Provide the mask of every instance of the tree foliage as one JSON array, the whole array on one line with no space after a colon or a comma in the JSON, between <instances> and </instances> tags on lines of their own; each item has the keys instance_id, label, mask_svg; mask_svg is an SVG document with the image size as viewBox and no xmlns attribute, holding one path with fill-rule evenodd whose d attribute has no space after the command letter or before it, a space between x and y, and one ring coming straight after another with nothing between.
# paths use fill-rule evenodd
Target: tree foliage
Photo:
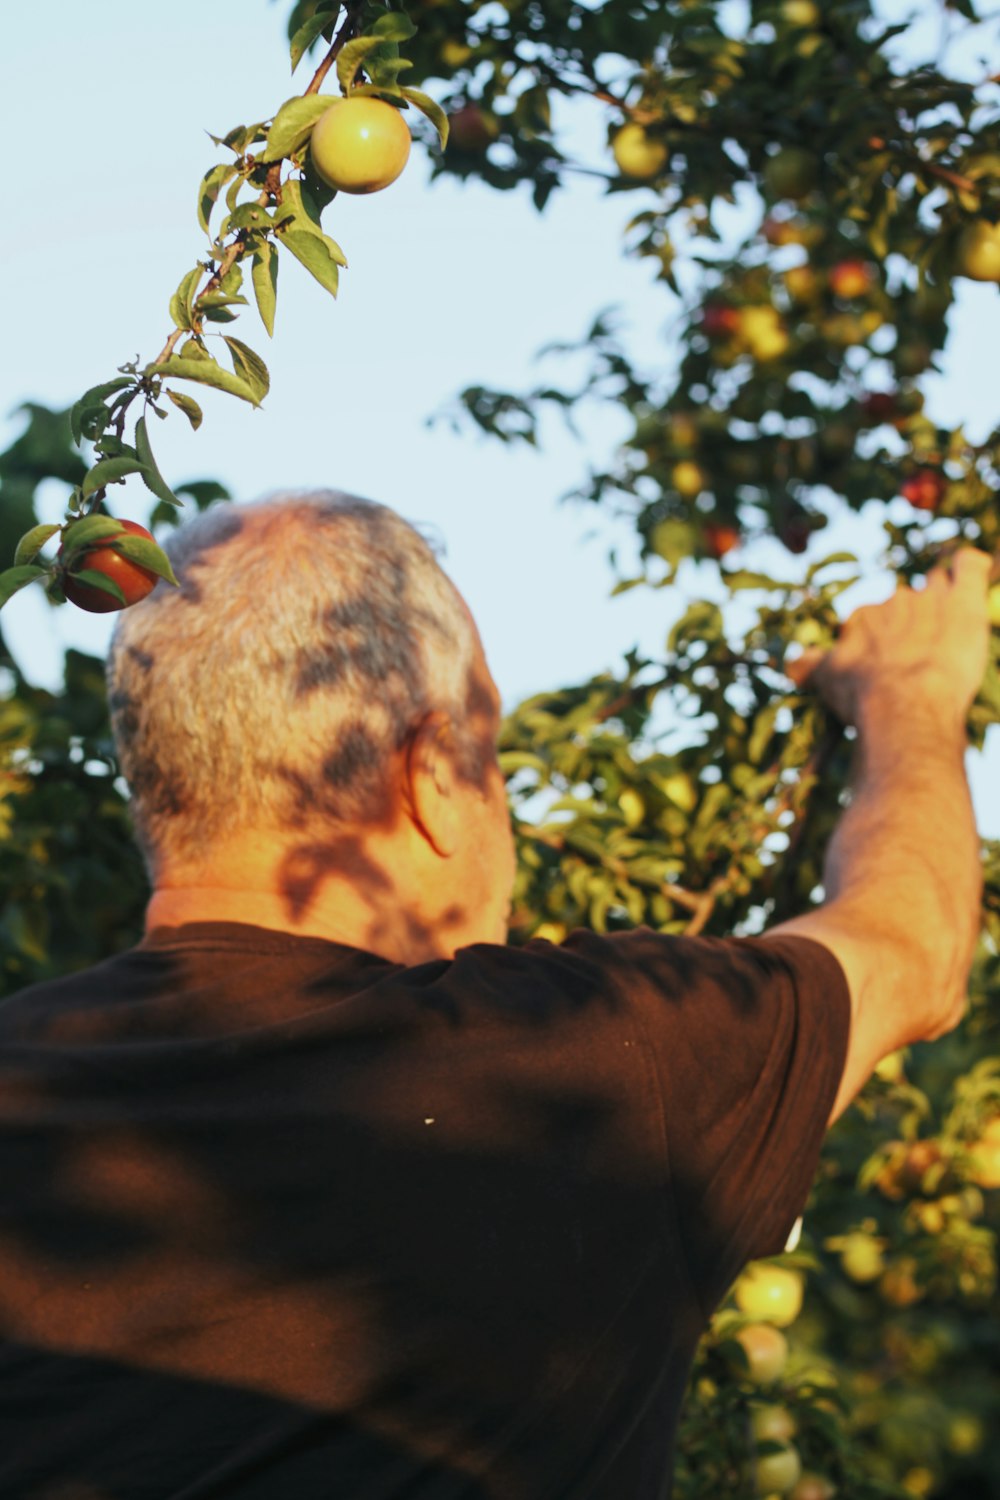
<instances>
[{"instance_id":1,"label":"tree foliage","mask_svg":"<svg viewBox=\"0 0 1000 1500\"><path fill-rule=\"evenodd\" d=\"M982 21L969 0L941 8L948 45L926 61L910 29L862 0L812 0L426 3L400 9L299 0L289 16L291 63L321 59L311 83L264 121L230 131L195 194L208 249L168 300L173 328L160 355L91 388L68 414L28 407L26 428L0 460L0 555L36 576L45 565L33 494L46 477L68 486L68 527L105 513L109 486L133 473L156 499L151 523L169 527L184 496L203 506L227 498L212 482L171 487L153 459L146 413L166 414L165 397L197 427L202 413L187 387L202 382L258 403L269 385L261 356L227 332L224 366L205 341L253 298L268 335L275 331L278 264L291 253L333 294L344 259L328 231L337 203L311 169L308 144L323 78L420 110L435 171L530 194L539 210L581 170L563 127L565 100L585 98L606 123L609 212L622 209L625 253L651 261L675 328L658 369L642 370L609 311L598 313L581 341L590 368L581 385L512 392L469 384L450 414L501 441L537 441L550 409L581 423L589 402L610 402L630 415L631 436L574 491L582 502L611 508L638 539L642 567L615 587L655 589L714 573L728 598L751 600L757 618L739 637L718 602L694 598L655 659L632 652L618 669L533 697L507 715L501 744L520 850L512 939L648 925L667 933L754 933L821 900L822 858L847 786L852 737L785 673L788 651L837 639L837 599L862 569L857 556L823 550L823 529L844 511L883 507L886 570L913 581L959 541L1000 551L1000 428L976 437L935 417L926 378L943 367L957 276L999 281L1000 132L995 81L945 66L948 55L972 56ZM677 1500L753 1490L753 1413L766 1404L792 1412L795 1434L762 1442L760 1460L789 1444L843 1496L1000 1494L1000 1331L994 1318L1000 1165L1000 843L983 841L983 920L965 1022L948 1039L889 1058L829 1136L799 1247L781 1260L805 1279L805 1306L787 1329L790 1360L770 1385L753 1378L737 1335L757 1320L731 1296L716 1315L693 1372L679 1446ZM138 938L146 889L109 737L99 661L71 650L61 694L40 691L5 651L0 883L5 990L87 965ZM1000 714L1000 632L995 630L989 668L968 723L977 749ZM745 565L747 543L777 536L788 554L779 578ZM58 576L45 572L50 601L61 598Z\"/></svg>"}]
</instances>

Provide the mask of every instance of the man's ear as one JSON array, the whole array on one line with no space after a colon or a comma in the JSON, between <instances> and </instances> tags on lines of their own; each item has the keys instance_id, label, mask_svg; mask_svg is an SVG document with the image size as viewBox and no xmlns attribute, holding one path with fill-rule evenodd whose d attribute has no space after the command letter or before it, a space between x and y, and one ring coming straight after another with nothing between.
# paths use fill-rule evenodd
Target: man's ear
<instances>
[{"instance_id":1,"label":"man's ear","mask_svg":"<svg viewBox=\"0 0 1000 1500\"><path fill-rule=\"evenodd\" d=\"M460 834L460 816L456 796L457 785L453 730L448 716L440 711L432 711L412 731L407 747L405 767L404 806L413 823L439 856L449 859L458 849Z\"/></svg>"}]
</instances>

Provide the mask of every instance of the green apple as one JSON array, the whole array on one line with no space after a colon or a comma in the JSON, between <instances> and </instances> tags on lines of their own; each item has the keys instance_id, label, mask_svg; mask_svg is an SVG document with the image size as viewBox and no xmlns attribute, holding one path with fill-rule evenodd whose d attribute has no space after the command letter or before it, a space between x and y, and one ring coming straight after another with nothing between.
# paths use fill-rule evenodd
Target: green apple
<instances>
[{"instance_id":1,"label":"green apple","mask_svg":"<svg viewBox=\"0 0 1000 1500\"><path fill-rule=\"evenodd\" d=\"M815 155L802 147L785 147L769 158L763 169L764 187L770 200L802 199L814 188L818 177L819 164Z\"/></svg>"}]
</instances>

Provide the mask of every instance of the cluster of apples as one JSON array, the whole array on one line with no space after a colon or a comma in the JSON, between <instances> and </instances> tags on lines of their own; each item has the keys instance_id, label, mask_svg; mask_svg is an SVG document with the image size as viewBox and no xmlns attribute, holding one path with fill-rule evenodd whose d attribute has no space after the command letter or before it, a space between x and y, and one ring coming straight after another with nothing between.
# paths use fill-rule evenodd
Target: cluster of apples
<instances>
[{"instance_id":1,"label":"cluster of apples","mask_svg":"<svg viewBox=\"0 0 1000 1500\"><path fill-rule=\"evenodd\" d=\"M738 306L720 301L707 303L701 310L700 329L711 342L724 346L730 356L746 354L759 363L766 363L781 358L787 351L792 341L779 311L771 304L754 304Z\"/></svg>"},{"instance_id":2,"label":"cluster of apples","mask_svg":"<svg viewBox=\"0 0 1000 1500\"><path fill-rule=\"evenodd\" d=\"M749 1440L753 1453L747 1475L757 1495L778 1495L793 1500L833 1500L837 1488L825 1475L803 1469L801 1456L794 1442L798 1430L795 1415L780 1399L767 1399L786 1371L790 1348L783 1330L793 1323L802 1309L804 1282L800 1271L767 1261L749 1264L736 1283L734 1293L736 1307L748 1320L731 1335L740 1350L734 1372L759 1389L762 1395L751 1408Z\"/></svg>"}]
</instances>

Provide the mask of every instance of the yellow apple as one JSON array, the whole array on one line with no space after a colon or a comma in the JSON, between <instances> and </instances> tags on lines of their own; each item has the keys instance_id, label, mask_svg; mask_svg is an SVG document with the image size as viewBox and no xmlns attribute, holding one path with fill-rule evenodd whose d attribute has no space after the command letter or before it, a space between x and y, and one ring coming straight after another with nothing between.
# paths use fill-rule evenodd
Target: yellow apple
<instances>
[{"instance_id":1,"label":"yellow apple","mask_svg":"<svg viewBox=\"0 0 1000 1500\"><path fill-rule=\"evenodd\" d=\"M736 1284L735 1297L737 1307L748 1316L783 1327L789 1326L799 1314L803 1299L803 1277L798 1271L770 1264L752 1263L746 1267Z\"/></svg>"},{"instance_id":2,"label":"yellow apple","mask_svg":"<svg viewBox=\"0 0 1000 1500\"><path fill-rule=\"evenodd\" d=\"M881 1276L885 1268L882 1246L877 1238L860 1230L848 1233L844 1238L840 1256L842 1270L851 1280L859 1284L866 1284L876 1280Z\"/></svg>"},{"instance_id":3,"label":"yellow apple","mask_svg":"<svg viewBox=\"0 0 1000 1500\"><path fill-rule=\"evenodd\" d=\"M800 1455L793 1445L788 1444L782 1450L756 1458L753 1465L754 1485L757 1495L768 1496L775 1494L786 1495L792 1490L800 1478L802 1472Z\"/></svg>"},{"instance_id":4,"label":"yellow apple","mask_svg":"<svg viewBox=\"0 0 1000 1500\"><path fill-rule=\"evenodd\" d=\"M819 7L811 0L784 0L781 9L782 18L791 26L800 27L813 27L819 24L821 17Z\"/></svg>"},{"instance_id":5,"label":"yellow apple","mask_svg":"<svg viewBox=\"0 0 1000 1500\"><path fill-rule=\"evenodd\" d=\"M384 101L368 96L338 100L320 117L312 132L310 150L313 165L318 175L332 188L352 194L366 194L384 189L400 176L409 158L411 143L410 132L399 110Z\"/></svg>"},{"instance_id":6,"label":"yellow apple","mask_svg":"<svg viewBox=\"0 0 1000 1500\"><path fill-rule=\"evenodd\" d=\"M671 475L671 482L674 489L685 499L694 499L707 487L707 477L701 467L692 460L682 460L673 467Z\"/></svg>"},{"instance_id":7,"label":"yellow apple","mask_svg":"<svg viewBox=\"0 0 1000 1500\"><path fill-rule=\"evenodd\" d=\"M643 127L630 122L617 131L612 141L612 151L620 172L625 176L641 180L650 180L659 175L669 159L669 150L665 142L649 135Z\"/></svg>"},{"instance_id":8,"label":"yellow apple","mask_svg":"<svg viewBox=\"0 0 1000 1500\"><path fill-rule=\"evenodd\" d=\"M772 305L759 306L749 306L740 310L740 324L737 338L741 348L759 362L767 362L781 357L788 350L790 339L777 310Z\"/></svg>"},{"instance_id":9,"label":"yellow apple","mask_svg":"<svg viewBox=\"0 0 1000 1500\"><path fill-rule=\"evenodd\" d=\"M753 1323L743 1327L735 1335L735 1339L742 1346L749 1368L748 1379L759 1384L770 1384L777 1380L784 1371L788 1355L788 1345L784 1334L776 1327L767 1323Z\"/></svg>"},{"instance_id":10,"label":"yellow apple","mask_svg":"<svg viewBox=\"0 0 1000 1500\"><path fill-rule=\"evenodd\" d=\"M1000 224L993 224L985 220L978 220L965 226L958 238L955 255L955 274L979 281L1000 283Z\"/></svg>"}]
</instances>

